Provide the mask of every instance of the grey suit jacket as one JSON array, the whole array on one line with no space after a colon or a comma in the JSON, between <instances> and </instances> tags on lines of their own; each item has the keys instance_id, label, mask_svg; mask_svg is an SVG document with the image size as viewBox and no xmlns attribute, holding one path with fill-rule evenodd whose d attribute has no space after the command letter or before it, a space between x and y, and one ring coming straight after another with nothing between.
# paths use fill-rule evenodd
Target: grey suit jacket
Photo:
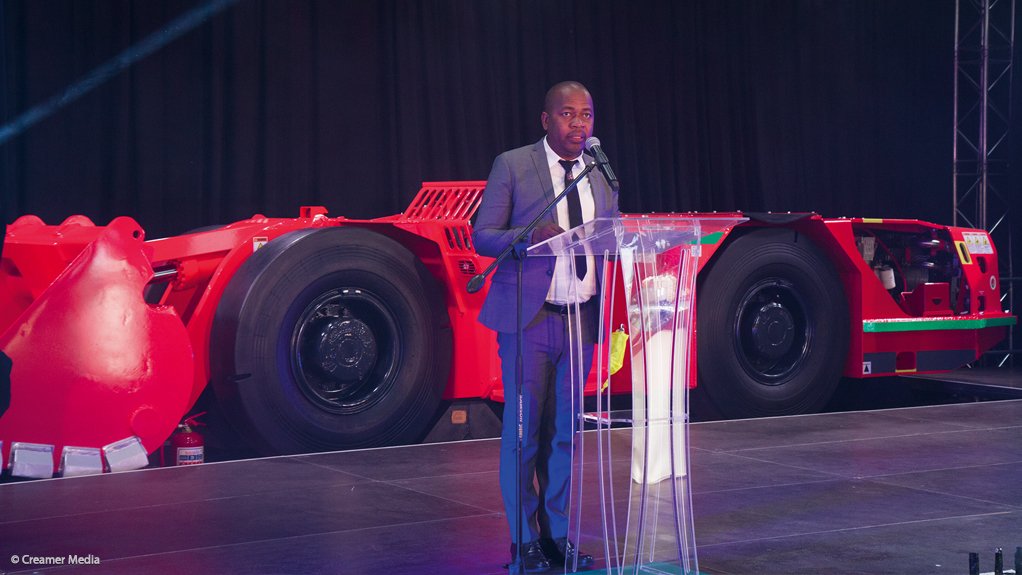
<instances>
[{"instance_id":1,"label":"grey suit jacket","mask_svg":"<svg viewBox=\"0 0 1022 575\"><path fill-rule=\"evenodd\" d=\"M505 152L496 158L487 181L474 227L473 238L477 252L484 256L495 257L532 221L555 196L542 138L537 143ZM479 316L481 323L498 332L511 333L516 332L516 264L512 256L503 261L493 275L490 289ZM523 325L528 325L543 304L552 281L555 257L532 257L525 260L526 264L523 271L522 318ZM588 174L594 201L596 217L615 217L619 215L618 196L597 169ZM556 213L552 210L541 223L556 223ZM593 159L586 154L583 158L587 163Z\"/></svg>"}]
</instances>

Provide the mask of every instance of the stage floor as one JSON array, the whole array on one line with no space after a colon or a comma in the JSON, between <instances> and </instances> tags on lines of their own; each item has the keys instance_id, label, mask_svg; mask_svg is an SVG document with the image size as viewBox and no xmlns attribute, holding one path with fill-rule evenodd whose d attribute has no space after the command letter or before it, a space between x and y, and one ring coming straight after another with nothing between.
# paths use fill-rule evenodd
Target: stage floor
<instances>
[{"instance_id":1,"label":"stage floor","mask_svg":"<svg viewBox=\"0 0 1022 575\"><path fill-rule=\"evenodd\" d=\"M114 475L0 484L0 573L61 572L61 567L22 564L25 559L84 557L100 564L75 570L111 574L164 573L501 574L508 557L508 538L497 484L497 439L208 464L194 467L145 470ZM993 548L1003 547L1006 567L1011 569L1015 547L1022 543L1022 399L989 402L765 419L709 422L692 425L692 466L696 536L701 572L711 574L968 574L968 552L980 552L982 572L993 572ZM597 541L583 539L582 549L597 553Z\"/></svg>"},{"instance_id":2,"label":"stage floor","mask_svg":"<svg viewBox=\"0 0 1022 575\"><path fill-rule=\"evenodd\" d=\"M1001 367L963 368L943 374L932 374L920 376L907 376L916 379L938 381L943 383L947 390L960 393L970 393L993 399L1011 399L1022 398L1022 366L1012 366Z\"/></svg>"}]
</instances>

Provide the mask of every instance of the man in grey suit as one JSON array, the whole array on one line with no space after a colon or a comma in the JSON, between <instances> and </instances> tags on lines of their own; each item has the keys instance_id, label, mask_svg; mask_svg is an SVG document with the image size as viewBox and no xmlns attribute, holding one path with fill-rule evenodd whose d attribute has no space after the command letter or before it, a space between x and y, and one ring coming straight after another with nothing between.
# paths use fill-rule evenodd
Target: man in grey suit
<instances>
[{"instance_id":1,"label":"man in grey suit","mask_svg":"<svg viewBox=\"0 0 1022 575\"><path fill-rule=\"evenodd\" d=\"M505 399L500 466L500 483L511 534L511 572L542 572L554 565L590 566L594 558L581 552L567 539L572 437L575 420L571 399L569 343L567 329L573 303L580 303L579 321L585 337L583 382L589 374L596 331L598 291L600 282L597 257L578 258L574 273L569 258L525 257L522 282L523 374L521 499L523 542L518 541L515 506L517 499L515 471L518 414L515 394L517 337L517 263L510 257L497 268L479 317L482 323L497 332ZM558 195L591 158L583 154L585 141L592 135L595 114L589 90L577 82L560 82L547 92L540 120L547 135L537 143L502 153L494 162L481 203L473 236L478 253L494 258ZM531 233L530 244L539 243L587 220L619 215L618 195L599 172L593 170L578 186L577 194L568 194ZM517 544L522 544L520 564Z\"/></svg>"}]
</instances>

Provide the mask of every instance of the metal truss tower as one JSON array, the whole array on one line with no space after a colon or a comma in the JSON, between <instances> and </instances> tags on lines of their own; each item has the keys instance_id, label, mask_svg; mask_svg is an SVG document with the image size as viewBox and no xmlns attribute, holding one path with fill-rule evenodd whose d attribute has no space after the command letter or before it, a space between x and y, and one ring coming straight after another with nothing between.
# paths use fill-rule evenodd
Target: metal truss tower
<instances>
[{"instance_id":1,"label":"metal truss tower","mask_svg":"<svg viewBox=\"0 0 1022 575\"><path fill-rule=\"evenodd\" d=\"M1011 224L1009 217L1010 204L1004 194L1008 192L1009 131L1011 126L1012 78L1015 11L1015 0L956 0L954 64L954 129L953 162L954 225L985 229L990 233L1001 255L1000 267L1002 282L1003 304L1014 310L1014 283ZM1015 349L1013 334L1008 340L1008 350L1000 364L1008 360Z\"/></svg>"}]
</instances>

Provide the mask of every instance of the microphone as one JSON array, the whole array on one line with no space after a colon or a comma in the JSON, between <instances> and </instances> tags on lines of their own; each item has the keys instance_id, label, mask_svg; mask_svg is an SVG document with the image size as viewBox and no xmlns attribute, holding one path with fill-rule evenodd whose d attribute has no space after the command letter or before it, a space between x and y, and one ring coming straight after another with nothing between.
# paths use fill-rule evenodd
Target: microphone
<instances>
[{"instance_id":1,"label":"microphone","mask_svg":"<svg viewBox=\"0 0 1022 575\"><path fill-rule=\"evenodd\" d=\"M595 137L589 137L585 142L585 149L593 155L602 172L615 192L619 190L619 182L611 167L608 159L601 146L600 140Z\"/></svg>"},{"instance_id":2,"label":"microphone","mask_svg":"<svg viewBox=\"0 0 1022 575\"><path fill-rule=\"evenodd\" d=\"M472 277L466 285L466 289L468 293L476 293L483 287L486 277L486 273L481 273Z\"/></svg>"}]
</instances>

